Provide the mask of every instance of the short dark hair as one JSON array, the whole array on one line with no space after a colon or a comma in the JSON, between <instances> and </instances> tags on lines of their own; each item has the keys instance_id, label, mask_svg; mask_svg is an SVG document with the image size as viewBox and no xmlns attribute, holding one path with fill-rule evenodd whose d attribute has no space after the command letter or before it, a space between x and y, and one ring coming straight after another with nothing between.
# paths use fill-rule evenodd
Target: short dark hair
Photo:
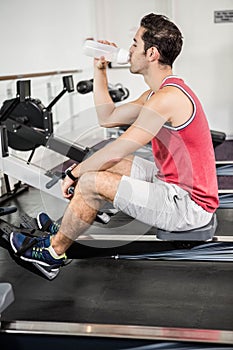
<instances>
[{"instance_id":1,"label":"short dark hair","mask_svg":"<svg viewBox=\"0 0 233 350\"><path fill-rule=\"evenodd\" d=\"M144 47L145 53L150 48L154 46L159 50L160 56L159 63L163 65L168 65L172 67L174 61L181 51L183 42L183 38L181 33L177 26L172 22L164 15L159 15L151 13L142 18L140 25L146 30L142 36L144 43Z\"/></svg>"}]
</instances>

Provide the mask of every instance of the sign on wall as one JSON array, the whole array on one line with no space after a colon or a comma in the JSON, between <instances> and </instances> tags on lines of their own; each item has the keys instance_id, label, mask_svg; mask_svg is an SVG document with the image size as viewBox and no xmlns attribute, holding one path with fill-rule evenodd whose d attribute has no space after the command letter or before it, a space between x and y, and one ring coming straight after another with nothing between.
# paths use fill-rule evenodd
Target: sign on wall
<instances>
[{"instance_id":1,"label":"sign on wall","mask_svg":"<svg viewBox=\"0 0 233 350\"><path fill-rule=\"evenodd\" d=\"M214 11L214 22L217 23L226 23L233 22L233 10L226 10L224 11Z\"/></svg>"}]
</instances>

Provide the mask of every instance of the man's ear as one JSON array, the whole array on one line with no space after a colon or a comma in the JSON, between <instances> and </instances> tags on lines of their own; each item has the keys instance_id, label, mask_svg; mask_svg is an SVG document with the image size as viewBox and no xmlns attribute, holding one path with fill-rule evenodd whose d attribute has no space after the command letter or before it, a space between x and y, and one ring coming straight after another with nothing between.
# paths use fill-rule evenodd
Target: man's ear
<instances>
[{"instance_id":1,"label":"man's ear","mask_svg":"<svg viewBox=\"0 0 233 350\"><path fill-rule=\"evenodd\" d=\"M147 50L147 58L150 60L148 61L154 62L152 61L158 60L160 55L158 49L155 47L153 46Z\"/></svg>"}]
</instances>

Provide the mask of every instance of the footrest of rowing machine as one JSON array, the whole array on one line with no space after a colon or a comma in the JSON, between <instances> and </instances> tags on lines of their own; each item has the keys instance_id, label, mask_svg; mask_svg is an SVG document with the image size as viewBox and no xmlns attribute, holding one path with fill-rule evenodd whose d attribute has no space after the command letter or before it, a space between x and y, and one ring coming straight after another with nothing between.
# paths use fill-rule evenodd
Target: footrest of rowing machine
<instances>
[{"instance_id":1,"label":"footrest of rowing machine","mask_svg":"<svg viewBox=\"0 0 233 350\"><path fill-rule=\"evenodd\" d=\"M216 214L214 214L211 220L208 224L204 226L199 228L186 231L180 231L175 232L175 231L171 232L159 229L157 229L157 238L161 240L172 241L204 241L211 240L213 237L215 233L217 226L217 221Z\"/></svg>"},{"instance_id":2,"label":"footrest of rowing machine","mask_svg":"<svg viewBox=\"0 0 233 350\"><path fill-rule=\"evenodd\" d=\"M0 240L1 246L5 247L9 252L11 256L15 261L18 264L30 271L44 277L49 280L51 280L55 279L58 275L60 271L60 267L56 268L47 266L42 266L36 263L27 262L21 259L20 256L16 255L13 253L9 243L10 235L12 231L21 231L22 233L22 228L19 228L0 219ZM40 237L44 236L44 232L38 230L24 229L24 234L25 234L31 237L33 236L36 237ZM72 260L68 260L66 264L68 264ZM5 242L4 244L2 243Z\"/></svg>"},{"instance_id":3,"label":"footrest of rowing machine","mask_svg":"<svg viewBox=\"0 0 233 350\"><path fill-rule=\"evenodd\" d=\"M42 266L36 263L33 263L34 267L36 267L48 280L52 280L56 278L59 273L60 269L61 268L56 268L52 269Z\"/></svg>"}]
</instances>

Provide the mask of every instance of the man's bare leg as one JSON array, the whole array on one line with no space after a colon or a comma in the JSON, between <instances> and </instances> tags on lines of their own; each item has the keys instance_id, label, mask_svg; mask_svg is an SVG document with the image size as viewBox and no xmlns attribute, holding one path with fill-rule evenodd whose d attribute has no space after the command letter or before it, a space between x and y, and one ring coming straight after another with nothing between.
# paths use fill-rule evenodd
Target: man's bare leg
<instances>
[{"instance_id":1,"label":"man's bare leg","mask_svg":"<svg viewBox=\"0 0 233 350\"><path fill-rule=\"evenodd\" d=\"M103 200L113 202L115 196L121 179L122 175L114 172L117 170L117 165L108 171L90 172L85 174L80 178L75 190L74 196L73 197L65 212L60 228L57 234L51 238L51 243L53 248L58 255L62 255L81 234L87 230L94 221ZM127 160L123 160L121 165L119 166L118 171L122 171L124 165L124 174L126 173L130 174L132 161Z\"/></svg>"},{"instance_id":2,"label":"man's bare leg","mask_svg":"<svg viewBox=\"0 0 233 350\"><path fill-rule=\"evenodd\" d=\"M112 173L116 173L120 175L123 175L130 176L131 172L132 165L134 157L133 155L129 155L129 156L123 159L118 163L112 167L107 170L107 171Z\"/></svg>"}]
</instances>

